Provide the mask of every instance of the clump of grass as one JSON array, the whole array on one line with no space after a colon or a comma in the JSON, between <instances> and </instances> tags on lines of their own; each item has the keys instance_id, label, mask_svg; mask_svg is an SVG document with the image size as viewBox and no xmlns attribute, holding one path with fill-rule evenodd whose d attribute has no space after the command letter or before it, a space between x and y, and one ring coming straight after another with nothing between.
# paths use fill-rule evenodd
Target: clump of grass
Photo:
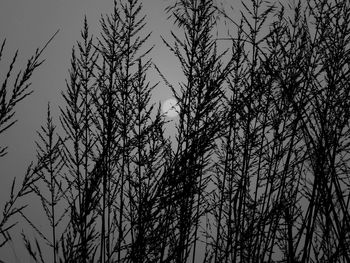
<instances>
[{"instance_id":1,"label":"clump of grass","mask_svg":"<svg viewBox=\"0 0 350 263\"><path fill-rule=\"evenodd\" d=\"M164 43L179 61L185 78L177 85L170 84L159 68L155 67L160 76L172 91L181 108L177 128L175 151L163 132L165 119L156 105L150 105L151 94L155 86L148 82L148 72L153 66L150 56L154 52L148 42L151 34L145 33L146 17L142 15L142 5L140 0L115 1L110 15L101 17L101 34L97 39L90 35L86 18L81 35L81 40L73 50L66 90L62 93L66 104L61 108L60 123L64 133L57 135L49 107L47 120L39 135L37 165L30 168L18 196L11 190L11 200L5 207L5 223L12 214L20 213L39 236L33 244L23 232L23 239L29 253L36 262L46 262L42 241L52 249L52 262L292 262L349 262L349 183L348 179L349 125L349 67L350 4L346 1L309 0L304 4L300 1L287 7L260 0L242 2L241 22L237 22L211 0L178 0L170 3L166 11L181 33L172 33L171 41L163 38ZM23 207L12 208L16 200L30 193L38 195L52 231L47 234L22 212ZM215 37L220 18L234 28L226 37ZM219 52L219 41L227 41L230 49ZM6 242L10 237L5 229L1 225Z\"/></svg>"}]
</instances>

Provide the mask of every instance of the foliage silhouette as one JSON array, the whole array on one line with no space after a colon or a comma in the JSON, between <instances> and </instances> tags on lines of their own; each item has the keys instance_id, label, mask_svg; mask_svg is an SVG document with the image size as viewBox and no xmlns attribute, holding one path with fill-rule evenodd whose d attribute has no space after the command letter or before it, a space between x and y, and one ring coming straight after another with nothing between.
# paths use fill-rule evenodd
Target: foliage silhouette
<instances>
[{"instance_id":1,"label":"foliage silhouette","mask_svg":"<svg viewBox=\"0 0 350 263\"><path fill-rule=\"evenodd\" d=\"M58 33L59 31L56 32L41 49L36 49L35 53L27 62L25 68L17 73L13 85L11 95L8 99L8 94L11 78L13 74L18 55L18 51L16 51L14 55L5 78L1 86L0 91L0 134L6 131L15 124L17 120L14 120L15 110L15 106L21 101L32 93L30 89L31 83L29 82L35 70L45 61L40 59L43 52ZM3 216L0 222L0 230L3 240L0 244L2 248L7 242L11 240L11 236L8 232L18 223L7 224L10 218L22 212L27 205L16 207L18 200L24 197L32 192L31 187L35 181L40 179L35 175L36 171L41 170L42 166L45 161L43 159L39 159L36 165L31 164L28 168L19 190L16 192L15 186L16 182L16 178L13 179L10 195L10 200L6 202L3 211ZM7 146L3 147L0 147L0 157L7 155ZM6 38L2 43L0 50L0 61L3 54L6 42Z\"/></svg>"},{"instance_id":2,"label":"foliage silhouette","mask_svg":"<svg viewBox=\"0 0 350 263\"><path fill-rule=\"evenodd\" d=\"M179 0L171 2L165 11L177 27L170 40L163 37L163 42L178 60L185 78L177 85L170 83L159 68L152 62L153 47L149 45L150 34L145 32L146 18L139 0L114 1L112 14L101 17L101 35L96 38L90 35L86 17L78 46L73 49L66 90L62 94L65 101L59 117L62 134L57 134L49 106L46 125L42 127L37 144L38 166L29 170L24 193L38 196L49 223L50 231L39 229L21 207L13 211L20 214L39 235L34 244L23 232L23 240L31 257L37 262L81 262L281 262L350 262L349 244L350 204L348 167L349 143L349 93L350 3L345 0L328 1L322 0L295 1L291 5L275 4L261 0L242 1L243 8L239 22L212 0ZM166 118L155 105L150 103L155 86L148 82L149 72L153 67L172 92L180 107L176 138L172 141L164 136ZM219 26L227 25L228 36L218 36ZM10 201L4 211L10 216L14 202ZM222 41L228 42L228 49L220 51ZM43 253L45 245L52 249L52 255ZM3 229L5 241L11 238Z\"/></svg>"}]
</instances>

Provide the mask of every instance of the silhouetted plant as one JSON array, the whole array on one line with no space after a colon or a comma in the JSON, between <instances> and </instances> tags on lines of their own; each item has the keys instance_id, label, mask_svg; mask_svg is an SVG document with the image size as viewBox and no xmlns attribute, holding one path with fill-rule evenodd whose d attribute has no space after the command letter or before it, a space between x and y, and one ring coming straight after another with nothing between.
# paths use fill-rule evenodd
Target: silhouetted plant
<instances>
[{"instance_id":1,"label":"silhouetted plant","mask_svg":"<svg viewBox=\"0 0 350 263\"><path fill-rule=\"evenodd\" d=\"M31 184L31 190L39 197L43 209L48 219L51 230L51 235L47 236L43 231L36 227L34 222L27 216L24 213L20 212L22 216L43 239L47 242L48 246L52 248L52 256L54 263L58 262L59 241L57 239L58 226L67 212L67 209L60 214L59 215L57 207L60 201L64 197L65 193L61 179L59 176L63 167L65 164L62 154L63 146L63 140L60 138L55 139L56 136L55 131L56 127L53 123L51 115L50 106L48 106L46 127L42 126L41 132L37 132L42 143L37 142L37 156L38 160L46 160L42 165L40 170L37 170L35 174L39 179ZM32 247L29 239L22 230L22 236L25 242L25 245L30 255L37 261L40 261L36 254L38 253L41 261L44 262L43 257L44 259L38 240L35 240L36 246L36 250ZM41 181L44 185L38 185Z\"/></svg>"},{"instance_id":2,"label":"silhouetted plant","mask_svg":"<svg viewBox=\"0 0 350 263\"><path fill-rule=\"evenodd\" d=\"M70 235L73 245L77 241L77 247L73 254L82 262L90 262L94 260L97 247L92 241L99 235L95 232L97 212L96 210L98 201L98 187L100 168L99 166L100 158L96 152L96 148L95 144L98 139L98 135L94 129L95 108L93 102L92 94L95 88L95 64L98 57L97 53L93 45L93 40L89 33L86 17L84 23L84 27L81 33L82 41L77 43L78 49L78 57L75 50L72 51L71 67L70 72L70 80L67 84L67 89L63 96L67 105L65 109L61 109L61 124L64 129L66 141L65 145L66 167L68 172L65 179L69 186L69 195L67 200L71 214L70 215L71 228Z\"/></svg>"},{"instance_id":3,"label":"silhouetted plant","mask_svg":"<svg viewBox=\"0 0 350 263\"><path fill-rule=\"evenodd\" d=\"M11 78L14 73L14 69L18 54L18 50L14 55L8 71L0 89L0 134L7 130L15 124L16 120L14 120L15 110L15 106L21 101L32 93L30 89L31 83L29 82L35 70L45 61L40 59L43 52L58 33L58 30L41 49L38 48L35 53L27 62L27 64L23 71L21 70L17 73L13 84L11 84ZM4 246L11 239L11 235L7 232L18 223L13 223L9 225L6 225L10 218L17 214L22 212L22 210L28 205L24 205L19 207L16 206L17 201L32 192L31 185L40 178L35 176L37 170L40 170L42 166L46 161L46 157L44 157L40 159L36 165L31 164L27 170L19 190L16 193L16 178L13 179L10 195L10 200L6 202L3 211L3 216L0 222L0 231L4 241L1 242L0 247ZM3 147L0 147L0 158L7 154L7 146ZM6 40L3 40L0 50L0 61L4 51ZM11 96L8 98L8 94L11 85L13 85Z\"/></svg>"},{"instance_id":4,"label":"silhouetted plant","mask_svg":"<svg viewBox=\"0 0 350 263\"><path fill-rule=\"evenodd\" d=\"M155 65L156 70L178 100L180 108L175 141L164 137L165 116L150 101L154 85L148 84L148 73L153 64L150 58L152 47L147 45L151 34L144 34L146 21L140 0L115 0L111 14L100 18L101 34L99 38L90 37L86 18L82 32L82 40L72 52L70 77L63 95L66 106L61 108L60 123L64 134L56 135L49 107L47 122L39 134L37 165L29 168L21 190L16 196L13 189L0 226L6 243L10 238L4 225L12 214L20 213L41 238L34 243L22 232L23 239L29 253L36 262L46 262L42 240L52 248L52 262L254 262L349 262L350 203L348 171L349 133L349 67L350 3L345 0L333 1L321 0L295 1L293 5L274 4L261 0L244 1L239 23L211 0L177 0L170 3L166 11L177 27L176 33L171 32L173 43L163 38L164 43L178 60L184 76L177 90ZM52 230L49 234L38 228L20 208L14 208L14 201L30 193L38 195ZM215 36L221 20L232 26L227 37ZM219 41L226 41L231 49L219 53ZM12 125L8 120L5 129ZM12 116L10 111L3 116Z\"/></svg>"},{"instance_id":5,"label":"silhouetted plant","mask_svg":"<svg viewBox=\"0 0 350 263\"><path fill-rule=\"evenodd\" d=\"M101 18L102 34L96 45L89 35L86 18L82 35L82 43L78 42L79 55L73 50L71 63L70 80L67 84L67 91L63 93L67 107L61 110L61 124L65 131L62 157L63 169L59 171L61 180L65 181L66 189L60 189L70 211L68 224L60 238L61 242L62 260L66 262L91 262L97 260L101 262L110 262L115 257L118 261L145 262L153 262L160 259L162 246L156 234L162 231L156 228L163 228L161 210L156 208L159 199L159 194L163 192L161 185L164 149L169 148L169 142L163 138L162 126L164 121L158 110L154 119L154 106L149 107L150 95L153 88L146 81L146 74L152 64L146 57L152 48L144 49L144 45L150 34L142 35L145 17L139 17L142 7L138 0L114 2L113 14Z\"/></svg>"},{"instance_id":6,"label":"silhouetted plant","mask_svg":"<svg viewBox=\"0 0 350 263\"><path fill-rule=\"evenodd\" d=\"M266 21L263 14L255 13L264 3L260 1L251 1L252 7L247 10L257 22L247 25L252 19L248 19L243 16L243 24L237 24L238 37L232 37L232 41L237 63L232 75L232 98L229 102L228 110L231 115L228 135L222 145L220 156L221 162L214 166L214 172L217 176L217 183L221 199L215 198L214 204L219 203L219 211L215 213L218 223L217 235L214 244L215 258L214 262L240 261L245 262L275 261L294 262L311 262L319 260L327 262L348 260L346 238L348 219L348 208L344 199L348 190L348 183L337 177L342 175L344 169L339 169L339 174L326 167L330 163L331 167L347 167L343 159L346 151L337 140L346 141L346 122L342 116L347 111L346 100L342 97L347 94L340 86L328 84L330 79L345 80L349 72L345 63L348 35L347 21L348 4L344 2L330 3L326 1L309 1L304 7L300 1L292 8L294 17L288 20L283 7L276 13L276 18L266 36L260 39L254 39L258 32L260 21ZM329 119L332 109L337 109L340 119L334 117ZM338 139L329 141L329 134L338 134ZM333 123L342 123L341 133ZM329 95L336 93L337 101ZM331 127L336 128L332 132L326 131ZM336 195L330 190L337 188ZM337 52L343 52L340 59Z\"/></svg>"},{"instance_id":7,"label":"silhouetted plant","mask_svg":"<svg viewBox=\"0 0 350 263\"><path fill-rule=\"evenodd\" d=\"M184 33L182 37L172 32L173 44L163 38L165 43L178 59L186 80L180 83L180 93L172 85L168 84L178 102L181 109L177 128L176 143L177 147L173 156L173 162L168 181L169 187L169 205L174 206L170 210L173 216L171 220L174 229L170 241L169 254L174 254L173 262L198 262L200 254L197 249L203 241L202 225L207 213L209 184L210 180L207 170L212 160L212 155L215 141L220 135L226 124L220 106L220 102L224 94L223 88L234 61L229 59L226 66L223 62L223 57L227 55L227 51L219 53L214 35L217 21L217 13L213 1L176 1L167 8L167 12L173 17L178 28Z\"/></svg>"},{"instance_id":8,"label":"silhouetted plant","mask_svg":"<svg viewBox=\"0 0 350 263\"><path fill-rule=\"evenodd\" d=\"M162 134L162 121L159 111L153 121L154 107L149 105L150 95L154 87L149 85L146 81L146 74L152 62L147 57L152 48L145 47L150 34L143 34L145 23L145 16L141 16L142 4L137 0L121 1L118 9L115 1L113 14L101 19L102 31L101 37L96 48L101 56L101 61L97 75L97 84L99 88L94 96L97 111L96 126L99 131L99 152L105 152L101 196L101 233L100 260L104 262L115 256L119 262L151 262L159 258L159 247L155 244L157 237L152 233L160 218L154 214L158 191L153 192L157 187L160 174L162 149L167 143Z\"/></svg>"}]
</instances>

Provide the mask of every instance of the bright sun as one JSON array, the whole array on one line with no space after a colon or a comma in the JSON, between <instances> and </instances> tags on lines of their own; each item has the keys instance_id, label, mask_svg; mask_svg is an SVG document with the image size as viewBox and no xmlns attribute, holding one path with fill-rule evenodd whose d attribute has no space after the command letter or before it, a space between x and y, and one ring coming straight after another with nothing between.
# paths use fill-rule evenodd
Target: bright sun
<instances>
[{"instance_id":1,"label":"bright sun","mask_svg":"<svg viewBox=\"0 0 350 263\"><path fill-rule=\"evenodd\" d=\"M169 98L163 102L162 108L163 114L164 112L166 116L170 118L174 118L175 117L179 114L180 110L180 106L178 104L177 100L174 98Z\"/></svg>"}]
</instances>

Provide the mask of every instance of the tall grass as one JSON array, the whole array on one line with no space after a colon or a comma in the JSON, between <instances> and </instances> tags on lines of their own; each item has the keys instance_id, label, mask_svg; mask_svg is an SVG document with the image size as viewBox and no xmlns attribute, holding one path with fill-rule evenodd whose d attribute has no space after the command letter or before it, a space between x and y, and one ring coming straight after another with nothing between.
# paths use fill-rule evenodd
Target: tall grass
<instances>
[{"instance_id":1,"label":"tall grass","mask_svg":"<svg viewBox=\"0 0 350 263\"><path fill-rule=\"evenodd\" d=\"M29 58L25 67L16 73L14 72L18 56L18 49L15 53L10 64L0 89L0 134L4 133L16 123L15 116L15 109L16 105L32 93L30 80L34 72L40 67L44 60L41 60L42 54L58 32L58 30L41 49L36 49L35 54ZM14 178L11 187L9 200L4 205L2 217L0 221L0 231L2 238L0 245L1 248L11 240L11 236L9 232L17 223L8 223L9 219L21 213L26 207L25 205L19 207L17 206L18 200L23 198L32 192L31 186L39 179L34 173L42 168L43 162L39 159L37 164L31 164L26 171L25 176L19 189L16 191L16 178ZM1 43L0 54L0 62L5 51L6 39ZM7 153L7 146L0 146L0 157L4 157ZM15 79L11 79L13 75L15 75Z\"/></svg>"},{"instance_id":2,"label":"tall grass","mask_svg":"<svg viewBox=\"0 0 350 263\"><path fill-rule=\"evenodd\" d=\"M177 29L163 42L180 63L184 78L178 83L170 83L151 58L156 54L145 26L147 21L140 0L115 0L111 14L100 18L101 36L90 36L87 18L84 22L81 39L73 49L66 89L62 93L65 103L61 108L59 123L64 132L58 134L49 107L46 123L38 134L37 151L38 166L28 170L31 175L24 185L24 194L12 198L5 207L3 221L7 222L11 213L20 213L41 238L33 241L23 232L23 240L31 257L37 262L220 262L349 262L349 186L348 170L349 132L349 69L350 3L343 1L310 0L306 2L296 1L289 5L256 0L242 2L241 16L237 19L211 0L178 0L170 3L165 11ZM148 81L149 71L155 68L180 105L175 143L164 136L166 118L160 111L160 107L150 103L155 84ZM26 194L38 195L51 230L40 229L21 208L13 208L16 198L21 198ZM222 37L216 34L221 24L226 24L228 34ZM6 228L0 224L5 241L10 238ZM228 50L220 50L224 41Z\"/></svg>"}]
</instances>

